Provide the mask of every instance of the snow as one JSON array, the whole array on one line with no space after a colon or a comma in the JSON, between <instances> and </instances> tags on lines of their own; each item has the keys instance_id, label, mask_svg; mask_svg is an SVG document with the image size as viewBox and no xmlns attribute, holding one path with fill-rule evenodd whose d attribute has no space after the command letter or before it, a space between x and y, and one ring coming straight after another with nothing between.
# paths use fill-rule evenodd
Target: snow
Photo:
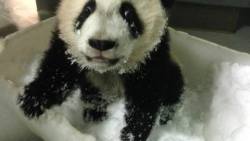
<instances>
[{"instance_id":1,"label":"snow","mask_svg":"<svg viewBox=\"0 0 250 141\"><path fill-rule=\"evenodd\" d=\"M155 126L151 135L149 141L246 141L250 136L250 54L237 52L218 45L189 35L185 33L176 31L170 28L173 52L181 64L186 82L186 86L182 103L172 121L166 126ZM0 55L0 140L17 141L39 141L39 139L33 135L22 121L18 118L14 98L17 94L19 87L24 85L24 79L29 80L31 79L24 74L33 74L32 66L37 66L34 60L40 60L42 52L46 49L54 22L52 19L24 31L11 35L5 39L5 47ZM95 132L98 139L102 141L117 141L119 136L118 132L124 124L122 117L124 110L122 101L113 105L109 110L113 113L112 118L100 125L90 125L87 132Z\"/></svg>"}]
</instances>

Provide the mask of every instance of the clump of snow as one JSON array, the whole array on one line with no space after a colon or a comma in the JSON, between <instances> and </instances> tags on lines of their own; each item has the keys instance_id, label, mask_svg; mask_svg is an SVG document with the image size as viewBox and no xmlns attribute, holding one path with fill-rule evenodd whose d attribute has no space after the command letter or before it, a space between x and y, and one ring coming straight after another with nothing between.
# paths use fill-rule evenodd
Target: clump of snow
<instances>
[{"instance_id":1,"label":"clump of snow","mask_svg":"<svg viewBox=\"0 0 250 141\"><path fill-rule=\"evenodd\" d=\"M220 141L218 140L227 141L241 141L248 140L250 137L250 94L250 66L245 66L237 64L230 65L229 63L224 63L220 69L219 73L216 74L217 80L214 87L213 94L213 99L210 108L210 115L207 120L206 125L204 129L206 139L210 141Z\"/></svg>"},{"instance_id":2,"label":"clump of snow","mask_svg":"<svg viewBox=\"0 0 250 141\"><path fill-rule=\"evenodd\" d=\"M187 87L183 99L183 104L173 119L168 125L160 127L155 127L155 130L151 136L151 141L244 141L250 139L250 70L250 66L241 65L237 64L223 63L217 67L211 76L206 78L207 80L200 83L200 85L193 89Z\"/></svg>"}]
</instances>

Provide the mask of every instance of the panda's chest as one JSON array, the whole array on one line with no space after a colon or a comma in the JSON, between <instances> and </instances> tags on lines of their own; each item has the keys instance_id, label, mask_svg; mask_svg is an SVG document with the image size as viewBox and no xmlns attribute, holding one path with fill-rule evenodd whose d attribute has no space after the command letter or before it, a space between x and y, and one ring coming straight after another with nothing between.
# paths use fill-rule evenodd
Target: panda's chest
<instances>
[{"instance_id":1,"label":"panda's chest","mask_svg":"<svg viewBox=\"0 0 250 141\"><path fill-rule=\"evenodd\" d=\"M123 97L124 93L124 89L123 84L118 74L114 73L106 73L102 74L94 72L91 72L87 73L87 78L90 83L91 86L92 84L92 87L96 88L95 94L93 93L89 93L88 96L93 97L95 98L94 94L95 95L104 100L108 103L111 103Z\"/></svg>"}]
</instances>

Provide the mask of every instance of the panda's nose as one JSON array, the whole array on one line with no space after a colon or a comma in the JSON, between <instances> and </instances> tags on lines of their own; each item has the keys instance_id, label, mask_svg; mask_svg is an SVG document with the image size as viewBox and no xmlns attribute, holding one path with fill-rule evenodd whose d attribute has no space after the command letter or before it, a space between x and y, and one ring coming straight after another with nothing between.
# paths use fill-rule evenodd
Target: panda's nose
<instances>
[{"instance_id":1,"label":"panda's nose","mask_svg":"<svg viewBox=\"0 0 250 141\"><path fill-rule=\"evenodd\" d=\"M103 40L93 39L89 39L89 41L88 41L90 46L93 48L94 48L100 51L105 51L113 48L118 45L117 44L115 41L109 40Z\"/></svg>"}]
</instances>

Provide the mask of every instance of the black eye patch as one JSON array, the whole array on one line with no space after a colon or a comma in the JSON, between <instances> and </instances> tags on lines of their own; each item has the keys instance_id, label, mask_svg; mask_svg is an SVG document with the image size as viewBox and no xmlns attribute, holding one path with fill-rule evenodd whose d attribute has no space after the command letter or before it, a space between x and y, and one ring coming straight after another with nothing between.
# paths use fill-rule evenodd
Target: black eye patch
<instances>
[{"instance_id":1,"label":"black eye patch","mask_svg":"<svg viewBox=\"0 0 250 141\"><path fill-rule=\"evenodd\" d=\"M89 0L85 5L83 8L83 9L80 14L77 18L75 22L74 28L75 26L75 31L81 29L81 28L83 24L86 20L96 9L96 4L95 0Z\"/></svg>"},{"instance_id":2,"label":"black eye patch","mask_svg":"<svg viewBox=\"0 0 250 141\"><path fill-rule=\"evenodd\" d=\"M136 11L136 10L131 3L127 2L123 2L120 8L120 13L123 19L125 19L128 24L129 30L130 30L130 34L135 38L138 38L141 34L142 36L143 32L144 28L142 23L138 16L137 12Z\"/></svg>"}]
</instances>

